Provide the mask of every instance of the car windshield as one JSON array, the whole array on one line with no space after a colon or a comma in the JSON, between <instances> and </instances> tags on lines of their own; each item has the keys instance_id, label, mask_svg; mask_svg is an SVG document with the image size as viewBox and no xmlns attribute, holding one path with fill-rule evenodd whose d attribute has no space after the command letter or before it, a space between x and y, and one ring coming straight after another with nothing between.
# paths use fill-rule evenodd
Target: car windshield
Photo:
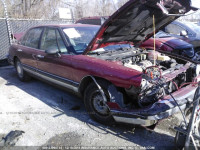
<instances>
[{"instance_id":1,"label":"car windshield","mask_svg":"<svg viewBox=\"0 0 200 150\"><path fill-rule=\"evenodd\" d=\"M193 23L188 22L186 23L185 23L189 28L197 34L200 35L200 26L197 25Z\"/></svg>"},{"instance_id":2,"label":"car windshield","mask_svg":"<svg viewBox=\"0 0 200 150\"><path fill-rule=\"evenodd\" d=\"M91 26L93 27L71 27L63 28L63 30L66 36L69 40L69 43L70 41L72 47L73 47L74 52L77 54L82 54L96 34L100 27L96 26Z\"/></svg>"}]
</instances>

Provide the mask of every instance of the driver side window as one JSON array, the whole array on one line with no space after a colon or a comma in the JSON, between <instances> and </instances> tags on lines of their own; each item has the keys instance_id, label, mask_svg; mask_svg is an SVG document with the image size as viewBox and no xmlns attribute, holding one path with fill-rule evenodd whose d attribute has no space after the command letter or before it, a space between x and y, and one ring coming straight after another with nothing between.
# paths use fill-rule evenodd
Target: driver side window
<instances>
[{"instance_id":1,"label":"driver side window","mask_svg":"<svg viewBox=\"0 0 200 150\"><path fill-rule=\"evenodd\" d=\"M46 29L42 38L41 43L41 49L44 50L49 50L53 49L55 50L59 50L56 38L56 29L52 29L48 28L49 29Z\"/></svg>"},{"instance_id":2,"label":"driver side window","mask_svg":"<svg viewBox=\"0 0 200 150\"><path fill-rule=\"evenodd\" d=\"M62 53L66 53L67 51L66 47L62 38L60 35L60 34L57 29L53 28L47 28L44 33L41 41L41 47L39 47L43 50L50 50L52 49L60 51Z\"/></svg>"}]
</instances>

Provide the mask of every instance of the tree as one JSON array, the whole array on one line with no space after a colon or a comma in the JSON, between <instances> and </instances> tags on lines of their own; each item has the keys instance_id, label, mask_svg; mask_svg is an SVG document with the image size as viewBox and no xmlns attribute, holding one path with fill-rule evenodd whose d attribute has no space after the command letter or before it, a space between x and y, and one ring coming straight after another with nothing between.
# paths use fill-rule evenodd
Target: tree
<instances>
[{"instance_id":1,"label":"tree","mask_svg":"<svg viewBox=\"0 0 200 150\"><path fill-rule=\"evenodd\" d=\"M58 14L58 9L57 9L61 1L61 0L24 0L7 0L6 2L8 9L9 17L14 18L21 18L25 19L30 18L45 19L49 19L53 17ZM0 15L3 17L3 9L0 9ZM3 6L1 4L0 6L1 6L0 8Z\"/></svg>"},{"instance_id":2,"label":"tree","mask_svg":"<svg viewBox=\"0 0 200 150\"><path fill-rule=\"evenodd\" d=\"M129 1L130 0L118 0L117 5L118 5L118 9L119 8L125 4L125 3Z\"/></svg>"},{"instance_id":3,"label":"tree","mask_svg":"<svg viewBox=\"0 0 200 150\"><path fill-rule=\"evenodd\" d=\"M35 19L33 18L41 19L45 19L58 18L58 8L60 7L64 7L72 9L75 17L77 19L84 17L91 16L110 16L116 9L113 5L113 0L7 0L6 3L8 7L9 17L14 18L21 18L26 19L30 18ZM0 14L3 18L3 10L4 9L0 9ZM0 4L0 8L3 6L1 5Z\"/></svg>"}]
</instances>

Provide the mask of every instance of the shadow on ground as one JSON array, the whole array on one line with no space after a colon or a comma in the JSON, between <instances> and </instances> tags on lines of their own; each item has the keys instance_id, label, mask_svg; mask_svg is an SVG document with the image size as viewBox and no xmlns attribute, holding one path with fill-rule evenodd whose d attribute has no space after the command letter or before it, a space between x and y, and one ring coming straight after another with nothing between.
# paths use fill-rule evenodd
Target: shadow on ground
<instances>
[{"instance_id":1,"label":"shadow on ground","mask_svg":"<svg viewBox=\"0 0 200 150\"><path fill-rule=\"evenodd\" d=\"M18 80L14 68L8 67L10 68L0 68L0 76L7 81L7 86L15 86L19 88L29 94L35 97L41 101L54 109L59 110L60 114L52 117L58 117L62 115L65 115L73 117L87 124L90 129L95 131L101 134L111 134L120 138L134 143L141 146L156 146L156 149L160 149L162 145L162 149L173 149L173 145L174 137L166 134L162 134L154 131L152 132L148 131L143 128L139 127L136 128L131 125L126 125L118 124L111 126L107 126L103 125L91 120L85 110L83 101L78 97L68 92L61 90L50 85L35 79L31 80L30 82L24 83ZM45 145L60 146L70 145L71 146L81 146L81 139L82 135L77 135L77 133L66 133L61 135L57 135L49 140ZM98 130L95 129L98 128Z\"/></svg>"},{"instance_id":2,"label":"shadow on ground","mask_svg":"<svg viewBox=\"0 0 200 150\"><path fill-rule=\"evenodd\" d=\"M2 59L4 60L0 60L0 67L10 66L8 65L10 65L7 60L8 59Z\"/></svg>"}]
</instances>

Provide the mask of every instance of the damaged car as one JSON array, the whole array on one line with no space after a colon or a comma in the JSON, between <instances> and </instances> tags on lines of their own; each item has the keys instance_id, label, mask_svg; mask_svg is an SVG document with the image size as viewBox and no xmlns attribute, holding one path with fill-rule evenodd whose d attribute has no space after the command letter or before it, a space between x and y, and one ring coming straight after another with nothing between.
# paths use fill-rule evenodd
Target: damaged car
<instances>
[{"instance_id":1,"label":"damaged car","mask_svg":"<svg viewBox=\"0 0 200 150\"><path fill-rule=\"evenodd\" d=\"M33 76L70 90L83 97L86 109L91 117L97 121L104 123L108 123L113 121L147 126L155 125L158 121L166 118L186 108L187 104L191 103L197 86L196 84L200 78L199 73L200 69L196 62L190 59L171 53L150 50L146 50L136 47L153 35L153 17L155 17L156 31L178 18L178 15L183 15L192 9L188 0L130 0L107 20L99 30L99 26L78 24L68 25L52 25L40 26L29 29L19 41L18 43L14 44L10 47L8 61L16 67L17 74L20 80L27 81ZM132 43L136 46L122 47L118 48L110 46L121 43ZM111 48L107 49L108 45Z\"/></svg>"}]
</instances>

